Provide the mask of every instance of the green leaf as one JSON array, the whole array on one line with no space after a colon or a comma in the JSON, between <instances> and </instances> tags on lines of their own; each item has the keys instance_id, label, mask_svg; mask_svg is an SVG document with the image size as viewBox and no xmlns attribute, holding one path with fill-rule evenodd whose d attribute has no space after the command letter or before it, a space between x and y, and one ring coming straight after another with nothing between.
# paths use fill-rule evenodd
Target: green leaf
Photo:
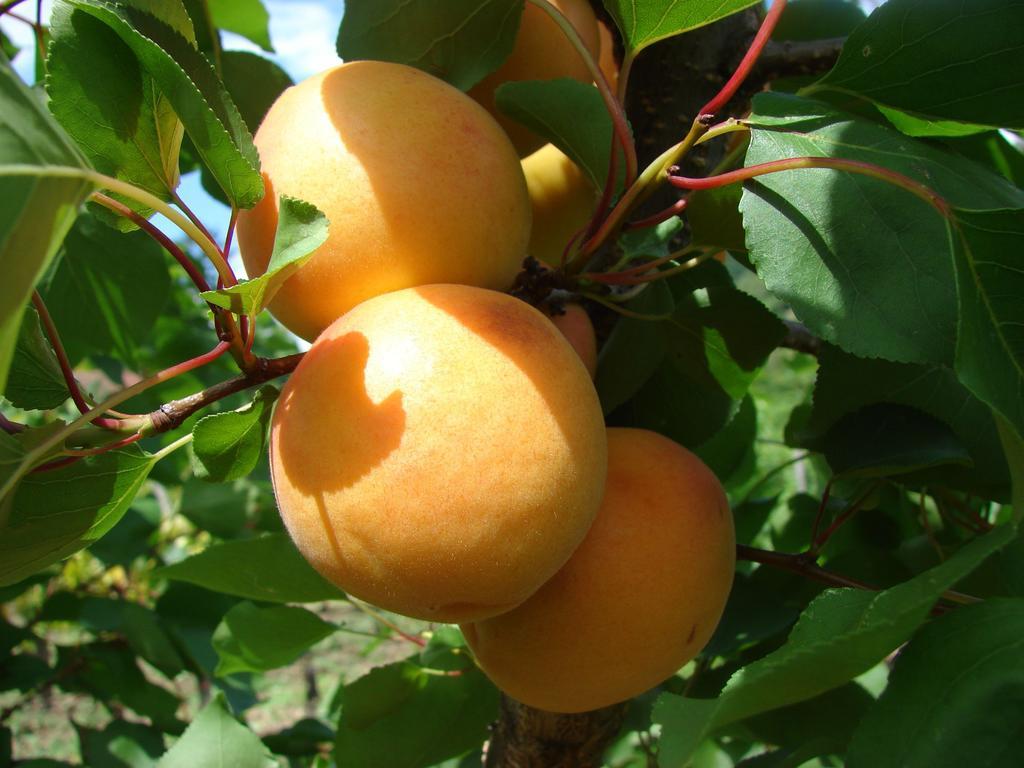
<instances>
[{"instance_id":1,"label":"green leaf","mask_svg":"<svg viewBox=\"0 0 1024 768\"><path fill-rule=\"evenodd\" d=\"M634 53L655 42L708 24L758 3L758 0L650 0L640 3L633 0L604 0L604 4L621 32L626 48Z\"/></svg>"},{"instance_id":2,"label":"green leaf","mask_svg":"<svg viewBox=\"0 0 1024 768\"><path fill-rule=\"evenodd\" d=\"M816 742L820 751L815 754L844 753L858 724L874 703L874 699L861 687L855 683L850 683L806 701L759 715L747 720L746 727L761 741L794 749Z\"/></svg>"},{"instance_id":3,"label":"green leaf","mask_svg":"<svg viewBox=\"0 0 1024 768\"><path fill-rule=\"evenodd\" d=\"M273 768L277 765L257 735L232 716L222 693L217 693L190 724L182 736L157 764L158 768L194 768L199 765L205 768Z\"/></svg>"},{"instance_id":4,"label":"green leaf","mask_svg":"<svg viewBox=\"0 0 1024 768\"><path fill-rule=\"evenodd\" d=\"M158 614L144 606L123 600L77 595L66 592L58 592L47 600L37 617L38 621L61 621L74 622L94 633L117 632L123 635L133 651L169 677L173 677L185 669L185 665L170 636L164 627Z\"/></svg>"},{"instance_id":5,"label":"green leaf","mask_svg":"<svg viewBox=\"0 0 1024 768\"><path fill-rule=\"evenodd\" d=\"M820 86L855 93L885 105L924 116L1004 127L1024 127L1024 69L1019 65L1024 52L1024 9L1018 0L973 0L966 4L958 0L889 0L849 37L834 68L820 82Z\"/></svg>"},{"instance_id":6,"label":"green leaf","mask_svg":"<svg viewBox=\"0 0 1024 768\"><path fill-rule=\"evenodd\" d=\"M145 341L167 302L171 287L171 277L160 246L142 231L120 233L102 224L92 214L86 213L79 218L66 238L54 273L41 291L69 358L73 363L90 354L108 354L130 363L137 360L137 346Z\"/></svg>"},{"instance_id":7,"label":"green leaf","mask_svg":"<svg viewBox=\"0 0 1024 768\"><path fill-rule=\"evenodd\" d=\"M899 655L885 691L856 732L846 759L849 768L952 768L969 764L1009 768L1018 763L1022 742L1020 723L1024 721L1024 599L994 599L957 609L926 626Z\"/></svg>"},{"instance_id":8,"label":"green leaf","mask_svg":"<svg viewBox=\"0 0 1024 768\"><path fill-rule=\"evenodd\" d=\"M950 370L942 367L893 363L883 360L857 358L826 344L819 354L819 369L814 394L814 406L808 428L812 435L823 435L844 416L876 403L900 404L924 412L948 425L969 454L973 463L971 471L948 465L929 479L941 485L965 488L989 498L1007 500L1009 495L1009 474L990 409L967 390Z\"/></svg>"},{"instance_id":9,"label":"green leaf","mask_svg":"<svg viewBox=\"0 0 1024 768\"><path fill-rule=\"evenodd\" d=\"M497 716L498 692L476 667L467 667L457 676L450 676L426 669L408 660L373 670L369 674L346 686L340 696L341 710L337 731L335 757L338 762L350 768L424 768L477 747L487 738L488 726Z\"/></svg>"},{"instance_id":10,"label":"green leaf","mask_svg":"<svg viewBox=\"0 0 1024 768\"><path fill-rule=\"evenodd\" d=\"M46 410L55 408L67 400L69 395L56 355L48 340L43 333L38 314L33 307L27 307L22 322L4 396L16 407L28 410Z\"/></svg>"},{"instance_id":11,"label":"green leaf","mask_svg":"<svg viewBox=\"0 0 1024 768\"><path fill-rule=\"evenodd\" d=\"M779 40L809 41L827 38L846 37L866 18L866 14L858 4L849 0L791 0L782 14L772 34L772 39Z\"/></svg>"},{"instance_id":12,"label":"green leaf","mask_svg":"<svg viewBox=\"0 0 1024 768\"><path fill-rule=\"evenodd\" d=\"M148 680L138 666L134 653L123 645L111 642L59 647L57 668L70 670L58 678L60 687L68 692L87 693L100 701L117 702L150 719L154 725L165 732L180 733L185 725L175 716L181 702L166 689Z\"/></svg>"},{"instance_id":13,"label":"green leaf","mask_svg":"<svg viewBox=\"0 0 1024 768\"><path fill-rule=\"evenodd\" d=\"M321 577L300 555L287 535L282 533L212 545L202 552L178 563L159 569L155 575L169 579L188 582L208 589L253 600L278 603L291 602L313 602L343 598L344 594Z\"/></svg>"},{"instance_id":14,"label":"green leaf","mask_svg":"<svg viewBox=\"0 0 1024 768\"><path fill-rule=\"evenodd\" d=\"M654 720L662 725L661 766L683 766L698 744L713 729L764 712L803 701L840 686L875 665L905 641L925 619L939 595L973 570L978 564L1013 538L1017 530L1012 526L1002 526L969 543L942 564L902 584L877 593L848 589L826 591L805 610L784 646L736 672L717 699L691 699L664 693L655 705Z\"/></svg>"},{"instance_id":15,"label":"green leaf","mask_svg":"<svg viewBox=\"0 0 1024 768\"><path fill-rule=\"evenodd\" d=\"M263 185L259 170L259 159L249 131L208 60L196 49L195 44L166 23L138 9L111 4L105 0L68 0L77 8L95 17L112 29L133 52L141 65L169 100L200 155L232 203L244 208L253 206L263 194Z\"/></svg>"},{"instance_id":16,"label":"green leaf","mask_svg":"<svg viewBox=\"0 0 1024 768\"><path fill-rule=\"evenodd\" d=\"M272 410L272 406L280 392L273 386L264 386L257 393L253 402L233 412L214 414L200 419L193 429L193 465L196 475L202 479L214 482L228 482L247 476L262 457L266 441L266 434Z\"/></svg>"},{"instance_id":17,"label":"green leaf","mask_svg":"<svg viewBox=\"0 0 1024 768\"><path fill-rule=\"evenodd\" d=\"M210 14L215 25L221 29L235 33L250 40L265 51L273 53L274 49L269 38L269 16L261 0L207 0Z\"/></svg>"},{"instance_id":18,"label":"green leaf","mask_svg":"<svg viewBox=\"0 0 1024 768\"><path fill-rule=\"evenodd\" d=\"M495 91L495 103L501 111L528 127L533 132L554 144L582 169L596 189L603 189L608 176L609 162L613 129L611 120L597 87L569 78L560 78L555 80L511 82L502 85ZM625 164L619 162L620 173Z\"/></svg>"},{"instance_id":19,"label":"green leaf","mask_svg":"<svg viewBox=\"0 0 1024 768\"><path fill-rule=\"evenodd\" d=\"M952 363L957 327L957 296L945 222L931 207L890 184L859 175L817 169L776 172L746 185L741 203L751 260L770 291L792 306L794 312L815 334L855 354L908 362ZM971 162L909 138L883 126L859 120L818 103L779 94L768 94L755 98L754 130L745 165L749 166L786 157L813 156L839 157L883 166L925 183L955 205L985 209L1024 205L1024 193Z\"/></svg>"},{"instance_id":20,"label":"green leaf","mask_svg":"<svg viewBox=\"0 0 1024 768\"><path fill-rule=\"evenodd\" d=\"M79 207L95 187L88 177L90 163L31 91L19 80L10 67L0 65L0 201L0 262L3 266L4 278L0 285L0 391L5 391L8 372L13 357L24 308L36 283L45 270L75 218Z\"/></svg>"},{"instance_id":21,"label":"green leaf","mask_svg":"<svg viewBox=\"0 0 1024 768\"><path fill-rule=\"evenodd\" d=\"M1019 436L1024 436L1024 305L1020 298L1024 295L1024 209L988 211L956 210L956 224L959 231L953 234L957 283L960 300L960 322L956 348L955 368L960 381L1010 423Z\"/></svg>"},{"instance_id":22,"label":"green leaf","mask_svg":"<svg viewBox=\"0 0 1024 768\"><path fill-rule=\"evenodd\" d=\"M178 158L184 129L168 99L140 67L134 53L109 27L68 3L56 3L50 25L53 40L48 52L46 86L51 112L83 149L91 163L102 173L129 182L166 200L179 183ZM132 222L99 208L101 218L123 230L136 228ZM115 198L147 218L153 210L122 195L112 194Z\"/></svg>"},{"instance_id":23,"label":"green leaf","mask_svg":"<svg viewBox=\"0 0 1024 768\"><path fill-rule=\"evenodd\" d=\"M660 367L667 353L667 346L661 334L654 332L660 321L660 316L671 314L675 307L673 294L664 281L658 281L646 288L639 296L624 305L628 311L657 319L644 319L629 317L620 318L600 352L595 383L606 416L630 400Z\"/></svg>"},{"instance_id":24,"label":"green leaf","mask_svg":"<svg viewBox=\"0 0 1024 768\"><path fill-rule=\"evenodd\" d=\"M238 484L222 485L191 479L183 485L180 512L195 525L221 538L234 538L246 532L246 524L250 521L247 509L250 499L246 489L238 487Z\"/></svg>"},{"instance_id":25,"label":"green leaf","mask_svg":"<svg viewBox=\"0 0 1024 768\"><path fill-rule=\"evenodd\" d=\"M927 119L922 118L894 109L879 105L879 110L891 124L904 134L916 137L947 136L954 137L972 135L992 130L989 127L954 121Z\"/></svg>"},{"instance_id":26,"label":"green leaf","mask_svg":"<svg viewBox=\"0 0 1024 768\"><path fill-rule=\"evenodd\" d=\"M223 51L221 55L221 67L223 82L250 131L255 132L268 110L284 90L293 84L291 77L275 63L254 53L242 51Z\"/></svg>"},{"instance_id":27,"label":"green leaf","mask_svg":"<svg viewBox=\"0 0 1024 768\"><path fill-rule=\"evenodd\" d=\"M305 756L312 756L322 751L322 745L333 743L335 733L333 729L321 721L313 718L304 718L288 728L263 737L263 741L273 753L296 757Z\"/></svg>"},{"instance_id":28,"label":"green leaf","mask_svg":"<svg viewBox=\"0 0 1024 768\"><path fill-rule=\"evenodd\" d=\"M949 139L945 142L950 148L1001 175L1012 183L1019 187L1024 187L1024 147L1020 147L1008 140L1007 136L1014 136L1014 134L998 132L989 132L984 134Z\"/></svg>"},{"instance_id":29,"label":"green leaf","mask_svg":"<svg viewBox=\"0 0 1024 768\"><path fill-rule=\"evenodd\" d=\"M220 659L215 674L221 677L244 671L262 672L291 664L318 642L331 635L337 629L334 625L324 621L308 610L292 606L273 606L261 608L250 602L241 602L232 608L224 617L213 636L213 643Z\"/></svg>"},{"instance_id":30,"label":"green leaf","mask_svg":"<svg viewBox=\"0 0 1024 768\"><path fill-rule=\"evenodd\" d=\"M95 768L155 768L158 758L165 750L163 736L160 731L146 725L120 720L114 720L101 731L91 729L76 724L82 758L85 765Z\"/></svg>"},{"instance_id":31,"label":"green leaf","mask_svg":"<svg viewBox=\"0 0 1024 768\"><path fill-rule=\"evenodd\" d=\"M461 90L467 90L499 67L512 51L523 7L521 0L449 0L441 4L434 0L348 0L337 40L338 53L344 61L367 59L390 61L414 66L450 83Z\"/></svg>"},{"instance_id":32,"label":"green leaf","mask_svg":"<svg viewBox=\"0 0 1024 768\"><path fill-rule=\"evenodd\" d=\"M616 412L609 422L652 429L692 448L708 441L733 419L740 404L767 357L785 335L784 325L756 299L729 286L715 285L688 295L676 295L676 307L671 317L656 324L646 332L660 335L666 351L660 366L625 407Z\"/></svg>"},{"instance_id":33,"label":"green leaf","mask_svg":"<svg viewBox=\"0 0 1024 768\"><path fill-rule=\"evenodd\" d=\"M936 419L913 408L880 402L846 415L833 425L821 441L822 449L834 474L845 477L887 477L950 464L971 465L970 454L947 425Z\"/></svg>"},{"instance_id":34,"label":"green leaf","mask_svg":"<svg viewBox=\"0 0 1024 768\"><path fill-rule=\"evenodd\" d=\"M237 314L255 315L263 310L281 287L328 237L328 222L326 216L312 204L290 197L282 195L279 199L278 223L271 257L266 270L261 276L228 288L203 292L201 297L211 303L228 309Z\"/></svg>"},{"instance_id":35,"label":"green leaf","mask_svg":"<svg viewBox=\"0 0 1024 768\"><path fill-rule=\"evenodd\" d=\"M713 189L697 191L690 195L686 210L686 217L692 232L691 244L702 247L712 247L740 252L744 252L746 248L743 221L739 211L742 188L741 184L733 184Z\"/></svg>"},{"instance_id":36,"label":"green leaf","mask_svg":"<svg viewBox=\"0 0 1024 768\"><path fill-rule=\"evenodd\" d=\"M14 491L8 518L0 530L0 585L11 584L87 546L108 531L124 514L156 461L154 457L132 446L91 457L51 471L28 474Z\"/></svg>"}]
</instances>

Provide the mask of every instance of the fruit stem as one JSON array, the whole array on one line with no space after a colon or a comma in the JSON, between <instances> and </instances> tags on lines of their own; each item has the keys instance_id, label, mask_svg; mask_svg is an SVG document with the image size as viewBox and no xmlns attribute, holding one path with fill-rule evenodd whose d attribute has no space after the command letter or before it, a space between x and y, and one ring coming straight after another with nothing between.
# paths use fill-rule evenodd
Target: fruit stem
<instances>
[{"instance_id":1,"label":"fruit stem","mask_svg":"<svg viewBox=\"0 0 1024 768\"><path fill-rule=\"evenodd\" d=\"M228 350L230 346L227 342L220 342L209 352L161 371L118 392L51 435L25 454L0 488L0 500L5 498L36 462L82 427L90 423L107 411L156 385L189 371L193 370L215 360Z\"/></svg>"},{"instance_id":2,"label":"fruit stem","mask_svg":"<svg viewBox=\"0 0 1024 768\"><path fill-rule=\"evenodd\" d=\"M706 103L700 111L700 115L715 115L726 105L749 75L753 67L760 55L787 4L787 0L774 0L751 44L743 58L733 74L716 96Z\"/></svg>"},{"instance_id":3,"label":"fruit stem","mask_svg":"<svg viewBox=\"0 0 1024 768\"><path fill-rule=\"evenodd\" d=\"M623 232L654 226L682 213L685 209L688 203L687 198L681 198L665 209L648 217L630 222L624 225Z\"/></svg>"},{"instance_id":4,"label":"fruit stem","mask_svg":"<svg viewBox=\"0 0 1024 768\"><path fill-rule=\"evenodd\" d=\"M883 167L864 162L831 157L800 157L771 161L704 178L695 178L672 175L668 177L668 182L679 189L696 190L714 189L730 184L749 180L767 174L790 170L820 168L861 174L887 182L904 189L927 203L947 219L952 219L951 208L944 198L926 186L907 176Z\"/></svg>"},{"instance_id":5,"label":"fruit stem","mask_svg":"<svg viewBox=\"0 0 1024 768\"><path fill-rule=\"evenodd\" d=\"M415 636L405 632L393 622L369 606L361 601L348 596L348 599L354 606L374 619L379 623L392 631L405 640L415 644L421 647L427 647L427 641L420 637Z\"/></svg>"},{"instance_id":6,"label":"fruit stem","mask_svg":"<svg viewBox=\"0 0 1024 768\"><path fill-rule=\"evenodd\" d=\"M69 360L55 324L38 290L32 292L31 300L38 314L45 333L54 351L64 380L72 400L80 413L84 414L89 411L90 407L83 395L76 379ZM102 428L113 430L117 430L121 427L119 420L102 417L96 419L93 423Z\"/></svg>"}]
</instances>

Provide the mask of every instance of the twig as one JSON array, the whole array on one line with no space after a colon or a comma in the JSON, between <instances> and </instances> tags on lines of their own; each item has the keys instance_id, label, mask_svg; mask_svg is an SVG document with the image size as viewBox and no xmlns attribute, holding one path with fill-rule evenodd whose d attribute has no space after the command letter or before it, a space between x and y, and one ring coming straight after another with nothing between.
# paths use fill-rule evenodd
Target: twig
<instances>
[{"instance_id":1,"label":"twig","mask_svg":"<svg viewBox=\"0 0 1024 768\"><path fill-rule=\"evenodd\" d=\"M801 323L795 321L783 320L788 331L779 346L817 357L820 353L823 343L821 339L812 334L808 328Z\"/></svg>"}]
</instances>

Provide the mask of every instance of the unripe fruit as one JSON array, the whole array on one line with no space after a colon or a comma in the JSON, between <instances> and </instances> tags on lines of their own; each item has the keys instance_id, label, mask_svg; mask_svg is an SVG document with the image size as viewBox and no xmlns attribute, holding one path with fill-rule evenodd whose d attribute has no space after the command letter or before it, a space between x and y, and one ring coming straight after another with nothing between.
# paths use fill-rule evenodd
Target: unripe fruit
<instances>
[{"instance_id":1,"label":"unripe fruit","mask_svg":"<svg viewBox=\"0 0 1024 768\"><path fill-rule=\"evenodd\" d=\"M601 411L593 386L576 353L542 313L506 294L461 285L431 285L386 294L367 301L333 323L315 342L286 384L275 410L270 437L272 478L281 516L300 551L321 574L354 596L404 615L441 622L473 620L508 610L526 599L560 568L583 539L601 502L606 468L606 440Z\"/></svg>"},{"instance_id":2,"label":"unripe fruit","mask_svg":"<svg viewBox=\"0 0 1024 768\"><path fill-rule=\"evenodd\" d=\"M599 195L581 169L568 157L552 144L548 144L521 161L531 202L533 222L528 248L530 255L552 267L560 266L567 245L590 220L596 207Z\"/></svg>"},{"instance_id":3,"label":"unripe fruit","mask_svg":"<svg viewBox=\"0 0 1024 768\"><path fill-rule=\"evenodd\" d=\"M721 617L732 582L735 560L733 520L724 494L715 476L698 458L671 440L646 430L613 428L608 430L609 465L607 487L602 507L584 542L558 574L525 603L505 614L463 626L463 631L483 670L507 695L535 708L568 713L596 709L636 696L670 676L705 647Z\"/></svg>"},{"instance_id":4,"label":"unripe fruit","mask_svg":"<svg viewBox=\"0 0 1024 768\"><path fill-rule=\"evenodd\" d=\"M343 313L372 296L410 286L433 283L462 283L497 289L510 287L525 255L530 226L529 202L518 157L500 127L471 98L440 80L411 67L386 62L360 61L341 65L287 89L270 108L254 139L260 152L266 194L257 207L239 214L238 235L242 257L250 278L266 271L278 218L278 196L284 194L310 201L325 213L330 223L329 238L281 289L270 305L271 312L293 332L310 340Z\"/></svg>"},{"instance_id":5,"label":"unripe fruit","mask_svg":"<svg viewBox=\"0 0 1024 768\"><path fill-rule=\"evenodd\" d=\"M518 122L504 115L497 107L494 100L495 90L506 81L547 80L566 77L590 84L592 78L586 64L559 27L543 9L526 2L522 15L519 29L512 52L503 64L467 92L488 110L505 129L521 157L525 157L543 144L544 140ZM549 0L568 19L579 35L584 45L595 59L599 56L600 44L596 18L588 0Z\"/></svg>"},{"instance_id":6,"label":"unripe fruit","mask_svg":"<svg viewBox=\"0 0 1024 768\"><path fill-rule=\"evenodd\" d=\"M595 376L597 365L597 345L594 327L586 310L578 304L565 304L563 313L550 316L552 322L564 336L579 356L591 377Z\"/></svg>"}]
</instances>

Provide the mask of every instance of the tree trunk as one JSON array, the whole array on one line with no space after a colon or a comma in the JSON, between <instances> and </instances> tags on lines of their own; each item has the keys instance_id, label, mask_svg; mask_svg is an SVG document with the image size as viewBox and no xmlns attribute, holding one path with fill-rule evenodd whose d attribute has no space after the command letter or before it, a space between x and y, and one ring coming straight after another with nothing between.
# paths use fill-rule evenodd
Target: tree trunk
<instances>
[{"instance_id":1,"label":"tree trunk","mask_svg":"<svg viewBox=\"0 0 1024 768\"><path fill-rule=\"evenodd\" d=\"M532 708L502 694L499 719L493 728L484 763L485 768L600 768L604 750L620 730L628 704L621 704L580 714L558 714Z\"/></svg>"}]
</instances>

